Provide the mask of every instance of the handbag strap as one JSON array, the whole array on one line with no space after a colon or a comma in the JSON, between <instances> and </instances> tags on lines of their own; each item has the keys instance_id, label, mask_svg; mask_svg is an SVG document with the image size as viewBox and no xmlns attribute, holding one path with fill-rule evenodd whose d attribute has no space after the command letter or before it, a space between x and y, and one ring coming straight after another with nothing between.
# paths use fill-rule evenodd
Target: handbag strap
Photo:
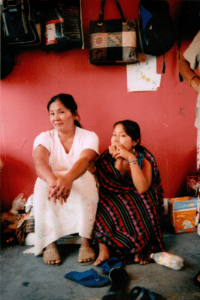
<instances>
[{"instance_id":1,"label":"handbag strap","mask_svg":"<svg viewBox=\"0 0 200 300\"><path fill-rule=\"evenodd\" d=\"M99 22L100 24L103 23L104 11L105 4L105 0L101 0L101 5L99 17ZM126 19L125 18L119 2L118 0L115 0L116 3L121 16L122 22L126 23Z\"/></svg>"},{"instance_id":2,"label":"handbag strap","mask_svg":"<svg viewBox=\"0 0 200 300\"><path fill-rule=\"evenodd\" d=\"M21 2L20 0L19 0L3 0L3 7L4 9L17 7L18 5L20 8Z\"/></svg>"}]
</instances>

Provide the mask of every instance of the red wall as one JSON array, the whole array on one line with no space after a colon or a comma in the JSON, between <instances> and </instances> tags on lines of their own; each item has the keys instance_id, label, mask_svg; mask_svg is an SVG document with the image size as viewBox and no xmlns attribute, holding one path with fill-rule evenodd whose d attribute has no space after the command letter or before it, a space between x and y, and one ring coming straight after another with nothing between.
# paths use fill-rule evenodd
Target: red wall
<instances>
[{"instance_id":1,"label":"red wall","mask_svg":"<svg viewBox=\"0 0 200 300\"><path fill-rule=\"evenodd\" d=\"M142 144L148 148L156 157L160 170L166 197L172 197L186 195L186 175L194 175L196 171L196 143L197 131L194 126L195 116L196 95L185 82L179 83L177 61L178 54L176 45L165 54L166 64L166 73L162 74L161 85L157 91L143 92L127 92L126 66L94 66L89 63L88 38L88 32L89 20L94 20L98 18L100 0L82 0L82 10L85 41L85 50L79 49L67 51L60 53L46 53L36 48L26 49L16 56L16 64L11 74L1 81L1 143L0 154L6 163L2 173L1 201L3 210L11 207L11 203L19 193L23 193L28 198L33 192L36 175L32 158L32 147L34 139L40 132L51 129L46 104L51 97L59 93L69 93L73 95L78 105L83 127L96 132L100 139L100 152L109 146L114 122L123 119L132 119L140 124L142 135ZM120 1L126 18L137 18L139 1ZM105 18L118 18L119 14L113 0L107 0L107 5L105 11ZM176 21L181 0L169 0L171 15ZM158 66L158 73L162 73L162 56L157 58Z\"/></svg>"}]
</instances>

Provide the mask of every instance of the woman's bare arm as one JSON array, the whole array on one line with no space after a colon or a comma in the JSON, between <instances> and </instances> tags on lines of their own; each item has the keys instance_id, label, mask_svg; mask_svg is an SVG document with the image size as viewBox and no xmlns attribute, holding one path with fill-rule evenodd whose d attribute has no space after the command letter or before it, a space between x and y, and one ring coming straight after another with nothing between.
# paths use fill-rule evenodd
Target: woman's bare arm
<instances>
[{"instance_id":1,"label":"woman's bare arm","mask_svg":"<svg viewBox=\"0 0 200 300\"><path fill-rule=\"evenodd\" d=\"M137 190L140 194L142 194L148 191L149 187L151 186L152 178L152 167L150 162L145 158L144 158L142 162L142 171L140 168L138 163L132 162L130 163L130 167L132 179L135 186Z\"/></svg>"},{"instance_id":2,"label":"woman's bare arm","mask_svg":"<svg viewBox=\"0 0 200 300\"><path fill-rule=\"evenodd\" d=\"M48 182L53 181L57 179L51 168L49 164L49 152L44 146L40 145L39 145L34 149L33 154L33 158L37 175L42 179L48 183Z\"/></svg>"},{"instance_id":3,"label":"woman's bare arm","mask_svg":"<svg viewBox=\"0 0 200 300\"><path fill-rule=\"evenodd\" d=\"M196 72L190 68L190 64L184 57L182 53L180 56L179 64L178 62L179 71L182 76L188 83L193 89L196 93L199 93L200 78Z\"/></svg>"},{"instance_id":4,"label":"woman's bare arm","mask_svg":"<svg viewBox=\"0 0 200 300\"><path fill-rule=\"evenodd\" d=\"M130 168L132 180L138 192L141 194L145 193L149 188L151 184L152 180L152 167L150 162L145 158L143 159L142 164L142 171L136 159L136 155L132 153L127 150L119 143L115 143L111 146L114 148L111 148L112 155L116 160L124 159L128 161L135 160L129 163ZM118 170L120 171L120 170L121 164L120 166L121 161L119 161L119 166Z\"/></svg>"},{"instance_id":5,"label":"woman's bare arm","mask_svg":"<svg viewBox=\"0 0 200 300\"><path fill-rule=\"evenodd\" d=\"M73 181L77 179L84 174L96 159L98 155L94 150L90 149L86 149L81 152L81 153L78 160L74 163L73 167L64 175L58 178L57 181L56 185L51 191L50 196L53 196L55 193L58 197L63 194L67 194L69 197L69 194L71 190Z\"/></svg>"}]
</instances>

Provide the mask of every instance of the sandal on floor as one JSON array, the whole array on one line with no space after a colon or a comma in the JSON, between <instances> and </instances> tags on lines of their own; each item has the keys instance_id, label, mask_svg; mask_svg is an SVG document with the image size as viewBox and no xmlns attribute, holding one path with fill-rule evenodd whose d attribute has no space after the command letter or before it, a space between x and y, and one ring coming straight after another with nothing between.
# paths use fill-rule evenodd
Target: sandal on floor
<instances>
[{"instance_id":1,"label":"sandal on floor","mask_svg":"<svg viewBox=\"0 0 200 300\"><path fill-rule=\"evenodd\" d=\"M196 279L200 276L200 272L198 272L198 273L193 279L194 284L200 287L200 281Z\"/></svg>"},{"instance_id":2,"label":"sandal on floor","mask_svg":"<svg viewBox=\"0 0 200 300\"><path fill-rule=\"evenodd\" d=\"M138 286L134 287L130 292L130 294L131 298L129 299L136 300L160 300L164 299L158 294L150 292L148 289L141 287Z\"/></svg>"},{"instance_id":3,"label":"sandal on floor","mask_svg":"<svg viewBox=\"0 0 200 300\"><path fill-rule=\"evenodd\" d=\"M130 294L123 292L117 292L117 293L109 295L107 295L103 296L102 300L132 300L132 298Z\"/></svg>"},{"instance_id":4,"label":"sandal on floor","mask_svg":"<svg viewBox=\"0 0 200 300\"><path fill-rule=\"evenodd\" d=\"M101 266L103 271L105 274L109 274L112 269L115 268L122 267L123 263L122 260L116 257L111 257L111 258L107 260L102 264L99 265Z\"/></svg>"},{"instance_id":5,"label":"sandal on floor","mask_svg":"<svg viewBox=\"0 0 200 300\"><path fill-rule=\"evenodd\" d=\"M78 262L82 264L87 264L87 265L92 263L95 259L95 250L94 252L93 248L89 247L80 247L79 252L78 258ZM79 259L84 260L90 259L89 261L85 261L79 262Z\"/></svg>"},{"instance_id":6,"label":"sandal on floor","mask_svg":"<svg viewBox=\"0 0 200 300\"><path fill-rule=\"evenodd\" d=\"M102 299L103 300L140 300L163 300L163 298L158 294L150 292L148 289L137 286L138 287L134 287L129 294L124 292L118 292L114 294L109 295L105 295Z\"/></svg>"},{"instance_id":7,"label":"sandal on floor","mask_svg":"<svg viewBox=\"0 0 200 300\"><path fill-rule=\"evenodd\" d=\"M56 266L61 265L61 261L60 263L49 264L46 262L51 261L61 260L61 258L57 249L55 248L49 248L51 249L46 249L43 253L43 260L47 265L52 266Z\"/></svg>"},{"instance_id":8,"label":"sandal on floor","mask_svg":"<svg viewBox=\"0 0 200 300\"><path fill-rule=\"evenodd\" d=\"M126 270L121 267L111 269L109 275L111 282L111 286L108 292L108 294L120 293L124 293L126 288L129 281L129 276Z\"/></svg>"},{"instance_id":9,"label":"sandal on floor","mask_svg":"<svg viewBox=\"0 0 200 300\"><path fill-rule=\"evenodd\" d=\"M98 275L97 271L93 270L95 269L92 269L82 272L73 271L66 274L65 273L65 278L76 282L84 286L89 287L102 287L110 283L110 280L107 278L102 277Z\"/></svg>"}]
</instances>

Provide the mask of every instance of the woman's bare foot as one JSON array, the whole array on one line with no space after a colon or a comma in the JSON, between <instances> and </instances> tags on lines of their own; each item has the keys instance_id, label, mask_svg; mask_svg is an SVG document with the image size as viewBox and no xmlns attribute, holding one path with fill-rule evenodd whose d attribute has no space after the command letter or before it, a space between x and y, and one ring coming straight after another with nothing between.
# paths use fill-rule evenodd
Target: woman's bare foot
<instances>
[{"instance_id":1,"label":"woman's bare foot","mask_svg":"<svg viewBox=\"0 0 200 300\"><path fill-rule=\"evenodd\" d=\"M200 272L198 272L198 273L193 279L194 284L200 287Z\"/></svg>"},{"instance_id":2,"label":"woman's bare foot","mask_svg":"<svg viewBox=\"0 0 200 300\"><path fill-rule=\"evenodd\" d=\"M51 244L46 247L46 249L43 254L43 259L46 264L52 264L50 265L59 264L61 263L61 259L57 249L57 246L55 242Z\"/></svg>"},{"instance_id":3,"label":"woman's bare foot","mask_svg":"<svg viewBox=\"0 0 200 300\"><path fill-rule=\"evenodd\" d=\"M10 243L14 241L14 237L9 237L6 241L6 243Z\"/></svg>"},{"instance_id":4,"label":"woman's bare foot","mask_svg":"<svg viewBox=\"0 0 200 300\"><path fill-rule=\"evenodd\" d=\"M110 255L109 256L109 251L108 247L104 244L103 243L99 243L99 254L95 262L94 263L95 266L99 265L104 261L108 259L109 259Z\"/></svg>"},{"instance_id":5,"label":"woman's bare foot","mask_svg":"<svg viewBox=\"0 0 200 300\"><path fill-rule=\"evenodd\" d=\"M78 261L78 262L82 263L87 262L94 261L95 257L95 253L94 249L90 246L90 242L89 239L85 238L82 237L81 240L81 246L79 250Z\"/></svg>"},{"instance_id":6,"label":"woman's bare foot","mask_svg":"<svg viewBox=\"0 0 200 300\"><path fill-rule=\"evenodd\" d=\"M148 264L150 262L148 260L144 260L140 258L139 254L135 254L135 261L136 263L140 263L142 265Z\"/></svg>"},{"instance_id":7,"label":"woman's bare foot","mask_svg":"<svg viewBox=\"0 0 200 300\"><path fill-rule=\"evenodd\" d=\"M135 254L135 261L136 263L140 262L139 255L137 254Z\"/></svg>"}]
</instances>

